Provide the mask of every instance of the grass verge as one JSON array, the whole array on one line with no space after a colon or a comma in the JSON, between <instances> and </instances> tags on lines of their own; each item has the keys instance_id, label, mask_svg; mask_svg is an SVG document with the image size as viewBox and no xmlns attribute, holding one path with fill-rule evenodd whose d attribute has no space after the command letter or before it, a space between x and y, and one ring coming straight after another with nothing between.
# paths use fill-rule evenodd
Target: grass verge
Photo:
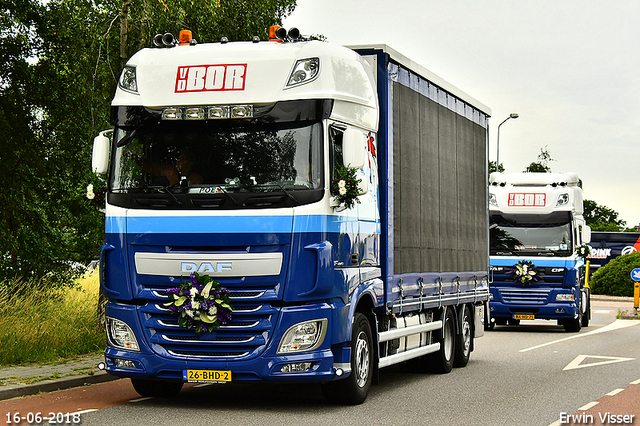
<instances>
[{"instance_id":1,"label":"grass verge","mask_svg":"<svg viewBox=\"0 0 640 426\"><path fill-rule=\"evenodd\" d=\"M105 347L105 333L103 327L98 325L97 312L97 304L99 289L98 273L86 275L71 286L57 287L48 284L46 279L20 283L20 292L11 291L16 287L15 283L0 283L0 366L25 364L35 362L44 363L55 362L61 358L99 352Z\"/></svg>"}]
</instances>

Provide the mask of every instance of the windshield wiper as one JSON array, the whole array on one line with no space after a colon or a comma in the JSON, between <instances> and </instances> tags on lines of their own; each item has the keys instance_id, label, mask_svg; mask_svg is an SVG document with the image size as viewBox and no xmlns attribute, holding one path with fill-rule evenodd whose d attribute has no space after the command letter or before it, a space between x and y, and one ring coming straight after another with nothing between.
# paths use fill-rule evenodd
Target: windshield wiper
<instances>
[{"instance_id":1,"label":"windshield wiper","mask_svg":"<svg viewBox=\"0 0 640 426\"><path fill-rule=\"evenodd\" d=\"M177 197L170 191L169 190L170 187L160 186L149 186L146 188L151 189L163 194L167 194L171 196L175 202L179 205L183 205L183 203L177 199Z\"/></svg>"},{"instance_id":2,"label":"windshield wiper","mask_svg":"<svg viewBox=\"0 0 640 426\"><path fill-rule=\"evenodd\" d=\"M284 192L287 197L292 201L297 204L299 204L299 202L295 196L288 190L283 187L281 183L277 182L269 182L271 183L258 184L254 186L258 186L277 187L283 192Z\"/></svg>"},{"instance_id":3,"label":"windshield wiper","mask_svg":"<svg viewBox=\"0 0 640 426\"><path fill-rule=\"evenodd\" d=\"M230 200L237 206L241 205L240 204L240 202L235 199L223 186L218 186L217 189L220 189L221 192L229 197Z\"/></svg>"}]
</instances>

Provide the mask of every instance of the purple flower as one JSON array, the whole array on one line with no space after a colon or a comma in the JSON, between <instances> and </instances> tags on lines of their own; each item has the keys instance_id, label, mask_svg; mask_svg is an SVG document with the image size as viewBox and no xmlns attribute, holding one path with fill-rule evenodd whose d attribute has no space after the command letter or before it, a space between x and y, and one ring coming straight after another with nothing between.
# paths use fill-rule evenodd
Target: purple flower
<instances>
[{"instance_id":1,"label":"purple flower","mask_svg":"<svg viewBox=\"0 0 640 426\"><path fill-rule=\"evenodd\" d=\"M192 272L190 276L192 285L196 285L198 284L198 280L195 274L193 273Z\"/></svg>"}]
</instances>

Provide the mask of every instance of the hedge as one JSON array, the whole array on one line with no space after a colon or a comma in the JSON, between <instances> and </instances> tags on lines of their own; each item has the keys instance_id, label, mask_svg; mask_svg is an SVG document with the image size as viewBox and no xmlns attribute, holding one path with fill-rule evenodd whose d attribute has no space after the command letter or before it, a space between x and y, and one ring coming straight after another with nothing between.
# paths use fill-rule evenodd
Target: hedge
<instances>
[{"instance_id":1,"label":"hedge","mask_svg":"<svg viewBox=\"0 0 640 426\"><path fill-rule=\"evenodd\" d=\"M592 277L590 283L591 293L614 296L624 296L633 297L634 293L634 282L631 278L630 272L636 268L640 268L640 252L636 252L620 256L612 260L606 265L595 272Z\"/></svg>"}]
</instances>

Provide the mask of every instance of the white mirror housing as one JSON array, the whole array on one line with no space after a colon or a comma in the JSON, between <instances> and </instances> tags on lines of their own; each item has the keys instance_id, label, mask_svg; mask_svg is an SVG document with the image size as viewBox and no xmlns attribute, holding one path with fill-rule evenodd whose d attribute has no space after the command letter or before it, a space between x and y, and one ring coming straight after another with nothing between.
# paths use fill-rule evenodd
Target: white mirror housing
<instances>
[{"instance_id":1,"label":"white mirror housing","mask_svg":"<svg viewBox=\"0 0 640 426\"><path fill-rule=\"evenodd\" d=\"M590 226L586 225L583 225L582 228L582 241L585 245L586 244L591 242L591 230Z\"/></svg>"},{"instance_id":2,"label":"white mirror housing","mask_svg":"<svg viewBox=\"0 0 640 426\"><path fill-rule=\"evenodd\" d=\"M111 132L110 130L108 131L104 131L94 138L93 148L92 155L92 169L94 173L103 175L107 173L108 169L109 156L110 150L110 139L104 134L107 132Z\"/></svg>"},{"instance_id":3,"label":"white mirror housing","mask_svg":"<svg viewBox=\"0 0 640 426\"><path fill-rule=\"evenodd\" d=\"M364 166L365 158L365 147L366 137L362 132L352 128L348 128L343 135L343 162L345 166L359 169Z\"/></svg>"}]
</instances>

